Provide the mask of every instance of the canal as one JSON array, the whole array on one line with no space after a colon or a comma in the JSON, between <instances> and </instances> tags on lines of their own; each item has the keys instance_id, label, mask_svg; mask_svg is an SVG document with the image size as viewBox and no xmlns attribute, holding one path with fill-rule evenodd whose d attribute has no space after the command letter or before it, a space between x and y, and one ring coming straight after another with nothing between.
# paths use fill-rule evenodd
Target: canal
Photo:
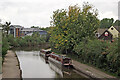
<instances>
[{"instance_id":1,"label":"canal","mask_svg":"<svg viewBox=\"0 0 120 80\"><path fill-rule=\"evenodd\" d=\"M58 68L54 63L50 62L46 63L45 59L41 56L40 55L39 50L33 50L35 51L31 50L15 50L16 53L19 61L20 63L20 67L22 71L22 78L83 78L82 76L74 71L74 69L68 68Z\"/></svg>"}]
</instances>

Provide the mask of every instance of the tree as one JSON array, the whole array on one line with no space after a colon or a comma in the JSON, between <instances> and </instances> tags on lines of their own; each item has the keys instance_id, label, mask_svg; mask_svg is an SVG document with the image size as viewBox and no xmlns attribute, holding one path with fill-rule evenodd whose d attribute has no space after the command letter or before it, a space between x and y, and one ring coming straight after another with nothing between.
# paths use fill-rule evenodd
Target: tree
<instances>
[{"instance_id":1,"label":"tree","mask_svg":"<svg viewBox=\"0 0 120 80\"><path fill-rule=\"evenodd\" d=\"M51 27L44 27L46 28L43 27L38 28L41 30L47 31L51 30L49 28Z\"/></svg>"},{"instance_id":2,"label":"tree","mask_svg":"<svg viewBox=\"0 0 120 80\"><path fill-rule=\"evenodd\" d=\"M6 23L2 26L4 31L7 31L7 36L10 28L11 22L4 22Z\"/></svg>"},{"instance_id":3,"label":"tree","mask_svg":"<svg viewBox=\"0 0 120 80\"><path fill-rule=\"evenodd\" d=\"M2 55L3 59L4 57L7 53L7 51L9 48L9 43L7 37L3 37L2 40L3 41L2 44Z\"/></svg>"},{"instance_id":4,"label":"tree","mask_svg":"<svg viewBox=\"0 0 120 80\"><path fill-rule=\"evenodd\" d=\"M116 20L114 24L114 26L120 26L120 20Z\"/></svg>"},{"instance_id":5,"label":"tree","mask_svg":"<svg viewBox=\"0 0 120 80\"><path fill-rule=\"evenodd\" d=\"M58 8L58 10L53 12L53 18L52 16L51 26L53 26L54 27L51 32L50 34L51 34L50 40L52 48L60 51L63 53L67 53L71 51L73 51L74 46L78 44L79 42L83 40L87 40L88 37L93 38L94 34L94 32L97 28L99 24L99 19L98 21L97 14L98 16L97 10L96 10L91 7L93 6L87 3L84 3L83 8L84 9L82 9L76 5L74 6L69 6L69 10L68 11L65 9L59 10Z\"/></svg>"},{"instance_id":6,"label":"tree","mask_svg":"<svg viewBox=\"0 0 120 80\"><path fill-rule=\"evenodd\" d=\"M39 26L31 26L31 28L39 28Z\"/></svg>"},{"instance_id":7,"label":"tree","mask_svg":"<svg viewBox=\"0 0 120 80\"><path fill-rule=\"evenodd\" d=\"M100 28L108 28L112 26L113 25L114 19L113 18L109 19L110 18L105 18L101 20L100 23Z\"/></svg>"},{"instance_id":8,"label":"tree","mask_svg":"<svg viewBox=\"0 0 120 80\"><path fill-rule=\"evenodd\" d=\"M36 38L39 37L40 37L40 33L38 32L33 32L32 37Z\"/></svg>"}]
</instances>

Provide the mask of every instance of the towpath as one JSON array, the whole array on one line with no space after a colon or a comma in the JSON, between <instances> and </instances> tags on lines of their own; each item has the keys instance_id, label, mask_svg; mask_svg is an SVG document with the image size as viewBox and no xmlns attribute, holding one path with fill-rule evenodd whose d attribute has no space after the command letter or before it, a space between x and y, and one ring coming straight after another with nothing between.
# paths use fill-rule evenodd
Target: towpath
<instances>
[{"instance_id":1,"label":"towpath","mask_svg":"<svg viewBox=\"0 0 120 80\"><path fill-rule=\"evenodd\" d=\"M16 56L14 52L9 50L6 55L5 58L2 69L3 73L2 74L2 78L15 78L20 79L20 73L19 64Z\"/></svg>"},{"instance_id":2,"label":"towpath","mask_svg":"<svg viewBox=\"0 0 120 80\"><path fill-rule=\"evenodd\" d=\"M2 79L2 74L0 74L0 80Z\"/></svg>"},{"instance_id":3,"label":"towpath","mask_svg":"<svg viewBox=\"0 0 120 80\"><path fill-rule=\"evenodd\" d=\"M76 70L78 70L83 73L87 75L88 76L92 77L93 78L102 78L100 79L106 78L110 78L108 79L116 78L103 72L93 67L89 66L85 64L83 64L77 61L73 60L73 66L74 66Z\"/></svg>"}]
</instances>

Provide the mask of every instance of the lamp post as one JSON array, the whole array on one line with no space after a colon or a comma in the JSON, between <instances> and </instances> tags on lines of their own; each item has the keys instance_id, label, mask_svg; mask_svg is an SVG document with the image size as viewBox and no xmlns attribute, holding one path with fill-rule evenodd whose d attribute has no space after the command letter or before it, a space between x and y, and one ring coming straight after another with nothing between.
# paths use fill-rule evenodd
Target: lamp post
<instances>
[{"instance_id":1,"label":"lamp post","mask_svg":"<svg viewBox=\"0 0 120 80\"><path fill-rule=\"evenodd\" d=\"M120 20L120 0L118 3L118 20Z\"/></svg>"}]
</instances>

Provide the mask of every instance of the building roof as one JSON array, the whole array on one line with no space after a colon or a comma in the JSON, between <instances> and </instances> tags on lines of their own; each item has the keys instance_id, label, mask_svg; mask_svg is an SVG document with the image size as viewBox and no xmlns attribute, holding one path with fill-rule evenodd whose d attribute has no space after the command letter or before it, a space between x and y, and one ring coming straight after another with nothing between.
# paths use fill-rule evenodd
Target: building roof
<instances>
[{"instance_id":1,"label":"building roof","mask_svg":"<svg viewBox=\"0 0 120 80\"><path fill-rule=\"evenodd\" d=\"M33 31L33 28L24 28L20 31Z\"/></svg>"},{"instance_id":2,"label":"building roof","mask_svg":"<svg viewBox=\"0 0 120 80\"><path fill-rule=\"evenodd\" d=\"M120 32L120 26L114 26L115 29Z\"/></svg>"},{"instance_id":3,"label":"building roof","mask_svg":"<svg viewBox=\"0 0 120 80\"><path fill-rule=\"evenodd\" d=\"M109 35L113 36L113 35L110 31L106 30L98 37L99 39L104 36L105 38L105 32L108 32L109 34ZM107 36L106 39L108 39ZM110 38L110 37L109 36L109 38ZM111 39L112 39L112 38L111 37Z\"/></svg>"},{"instance_id":4,"label":"building roof","mask_svg":"<svg viewBox=\"0 0 120 80\"><path fill-rule=\"evenodd\" d=\"M42 31L44 30L40 30L39 28L24 28L20 31Z\"/></svg>"},{"instance_id":5,"label":"building roof","mask_svg":"<svg viewBox=\"0 0 120 80\"><path fill-rule=\"evenodd\" d=\"M20 28L22 28L22 26L18 25L11 25L11 27Z\"/></svg>"},{"instance_id":6,"label":"building roof","mask_svg":"<svg viewBox=\"0 0 120 80\"><path fill-rule=\"evenodd\" d=\"M27 34L25 35L27 36L32 36L33 33L29 33Z\"/></svg>"},{"instance_id":7,"label":"building roof","mask_svg":"<svg viewBox=\"0 0 120 80\"><path fill-rule=\"evenodd\" d=\"M107 29L108 28L101 29L103 28L99 28L98 30L97 28L97 33L101 34L100 35L104 33Z\"/></svg>"}]
</instances>

